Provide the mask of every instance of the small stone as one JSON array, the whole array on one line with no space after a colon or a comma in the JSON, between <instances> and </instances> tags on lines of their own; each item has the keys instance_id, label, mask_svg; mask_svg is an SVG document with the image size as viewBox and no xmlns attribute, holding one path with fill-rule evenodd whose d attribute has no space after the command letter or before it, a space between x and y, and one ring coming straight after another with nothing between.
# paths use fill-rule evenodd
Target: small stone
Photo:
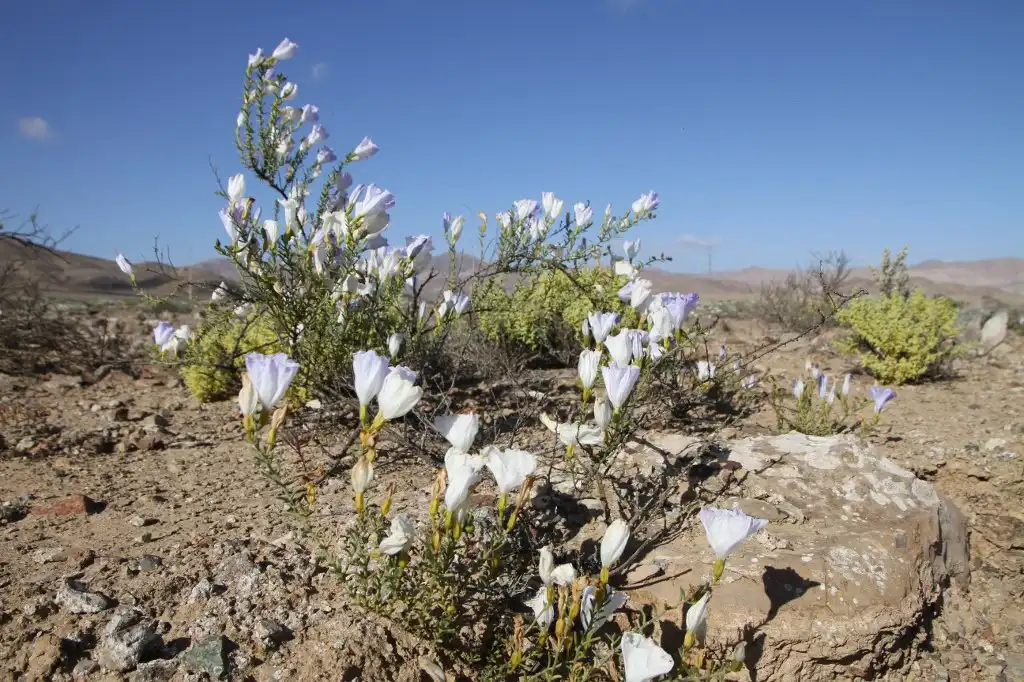
<instances>
[{"instance_id":1,"label":"small stone","mask_svg":"<svg viewBox=\"0 0 1024 682\"><path fill-rule=\"evenodd\" d=\"M202 579L191 590L189 598L189 603L195 603L204 601L212 596L213 590L213 585L206 579Z\"/></svg>"},{"instance_id":2,"label":"small stone","mask_svg":"<svg viewBox=\"0 0 1024 682\"><path fill-rule=\"evenodd\" d=\"M984 450L989 452L993 452L1001 449L1005 447L1008 442L1004 439L1000 438L991 438L985 442L983 446Z\"/></svg>"},{"instance_id":3,"label":"small stone","mask_svg":"<svg viewBox=\"0 0 1024 682\"><path fill-rule=\"evenodd\" d=\"M253 633L257 639L267 645L275 645L287 640L290 635L288 629L275 621L268 619L259 619L254 628Z\"/></svg>"},{"instance_id":4,"label":"small stone","mask_svg":"<svg viewBox=\"0 0 1024 682\"><path fill-rule=\"evenodd\" d=\"M132 526L141 528L150 524L150 520L138 515L135 515L129 519L128 523Z\"/></svg>"},{"instance_id":5,"label":"small stone","mask_svg":"<svg viewBox=\"0 0 1024 682\"><path fill-rule=\"evenodd\" d=\"M91 405L90 410L92 413L96 413L101 412L103 408L101 404L96 403Z\"/></svg>"},{"instance_id":6,"label":"small stone","mask_svg":"<svg viewBox=\"0 0 1024 682\"><path fill-rule=\"evenodd\" d=\"M129 409L126 407L118 407L113 410L110 417L111 421L116 422L124 422L128 421L129 417Z\"/></svg>"},{"instance_id":7,"label":"small stone","mask_svg":"<svg viewBox=\"0 0 1024 682\"><path fill-rule=\"evenodd\" d=\"M56 602L69 612L75 614L96 613L106 610L112 606L111 600L103 594L89 591L83 583L68 580L59 588L55 597Z\"/></svg>"},{"instance_id":8,"label":"small stone","mask_svg":"<svg viewBox=\"0 0 1024 682\"><path fill-rule=\"evenodd\" d=\"M181 657L181 661L185 668L194 673L205 673L214 679L221 679L225 672L224 641L222 635L213 635L200 640L193 644Z\"/></svg>"},{"instance_id":9,"label":"small stone","mask_svg":"<svg viewBox=\"0 0 1024 682\"><path fill-rule=\"evenodd\" d=\"M161 638L155 631L151 622L143 619L143 614L135 609L121 609L116 611L104 629L102 638L96 650L97 660L103 668L113 671L126 671L134 669L139 663L142 656L148 651L156 648L161 642Z\"/></svg>"},{"instance_id":10,"label":"small stone","mask_svg":"<svg viewBox=\"0 0 1024 682\"><path fill-rule=\"evenodd\" d=\"M144 544L152 541L152 533L146 532L135 538L135 542L138 544Z\"/></svg>"},{"instance_id":11,"label":"small stone","mask_svg":"<svg viewBox=\"0 0 1024 682\"><path fill-rule=\"evenodd\" d=\"M100 670L99 664L90 659L80 659L71 672L73 679L84 679Z\"/></svg>"},{"instance_id":12,"label":"small stone","mask_svg":"<svg viewBox=\"0 0 1024 682\"><path fill-rule=\"evenodd\" d=\"M145 572L150 572L158 570L163 565L163 560L157 556L148 554L144 554L139 560L139 570Z\"/></svg>"},{"instance_id":13,"label":"small stone","mask_svg":"<svg viewBox=\"0 0 1024 682\"><path fill-rule=\"evenodd\" d=\"M165 660L159 659L152 661L139 664L135 671L129 674L127 678L128 682L167 682L173 678L178 669L179 665L177 661L173 660Z\"/></svg>"},{"instance_id":14,"label":"small stone","mask_svg":"<svg viewBox=\"0 0 1024 682\"><path fill-rule=\"evenodd\" d=\"M32 556L34 561L39 564L46 564L61 559L65 548L59 547L54 547L52 548L42 548L35 551Z\"/></svg>"},{"instance_id":15,"label":"small stone","mask_svg":"<svg viewBox=\"0 0 1024 682\"><path fill-rule=\"evenodd\" d=\"M159 413L154 413L147 416L142 423L145 428L150 429L161 429L169 426L170 422L165 416Z\"/></svg>"},{"instance_id":16,"label":"small stone","mask_svg":"<svg viewBox=\"0 0 1024 682\"><path fill-rule=\"evenodd\" d=\"M662 568L655 564L640 564L634 568L628 573L627 580L629 584L633 585L647 581L662 574Z\"/></svg>"},{"instance_id":17,"label":"small stone","mask_svg":"<svg viewBox=\"0 0 1024 682\"><path fill-rule=\"evenodd\" d=\"M47 506L39 507L34 507L31 512L34 515L62 516L83 515L91 513L97 506L93 500L86 496L78 494L66 498Z\"/></svg>"}]
</instances>

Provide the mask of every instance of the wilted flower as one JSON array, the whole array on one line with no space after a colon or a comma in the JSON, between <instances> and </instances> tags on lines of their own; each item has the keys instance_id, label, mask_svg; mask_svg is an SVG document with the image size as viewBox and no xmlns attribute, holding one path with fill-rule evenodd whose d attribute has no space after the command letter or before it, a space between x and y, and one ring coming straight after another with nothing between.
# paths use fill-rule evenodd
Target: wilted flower
<instances>
[{"instance_id":1,"label":"wilted flower","mask_svg":"<svg viewBox=\"0 0 1024 682\"><path fill-rule=\"evenodd\" d=\"M351 161L359 161L367 159L371 157L377 153L378 149L377 145L368 137L364 137L362 141L353 149L349 156L350 156Z\"/></svg>"},{"instance_id":2,"label":"wilted flower","mask_svg":"<svg viewBox=\"0 0 1024 682\"><path fill-rule=\"evenodd\" d=\"M605 339L604 344L608 349L613 362L623 367L630 365L633 358L633 345L631 337L631 330L625 329L621 329L617 335L610 335Z\"/></svg>"},{"instance_id":3,"label":"wilted flower","mask_svg":"<svg viewBox=\"0 0 1024 682\"><path fill-rule=\"evenodd\" d=\"M634 213L639 215L648 213L657 209L660 202L658 194L652 191L642 195L632 203L632 208Z\"/></svg>"},{"instance_id":4,"label":"wilted flower","mask_svg":"<svg viewBox=\"0 0 1024 682\"><path fill-rule=\"evenodd\" d=\"M238 402L241 414L244 418L248 418L256 414L260 405L259 398L247 373L242 378L243 385L238 396Z\"/></svg>"},{"instance_id":5,"label":"wilted flower","mask_svg":"<svg viewBox=\"0 0 1024 682\"><path fill-rule=\"evenodd\" d=\"M595 401L593 413L594 412L595 421L599 429L604 430L610 424L612 416L612 408L611 404L607 398L603 396Z\"/></svg>"},{"instance_id":6,"label":"wilted flower","mask_svg":"<svg viewBox=\"0 0 1024 682\"><path fill-rule=\"evenodd\" d=\"M439 416L434 419L434 425L450 444L460 452L469 452L479 428L479 421L477 415L472 413Z\"/></svg>"},{"instance_id":7,"label":"wilted flower","mask_svg":"<svg viewBox=\"0 0 1024 682\"><path fill-rule=\"evenodd\" d=\"M873 386L869 389L869 393L874 403L874 413L878 415L887 403L896 397L895 391L891 388L879 386Z\"/></svg>"},{"instance_id":8,"label":"wilted flower","mask_svg":"<svg viewBox=\"0 0 1024 682\"><path fill-rule=\"evenodd\" d=\"M422 388L414 385L416 374L404 366L395 366L385 378L377 397L380 413L385 420L391 421L403 416L411 410L419 400L423 392Z\"/></svg>"},{"instance_id":9,"label":"wilted flower","mask_svg":"<svg viewBox=\"0 0 1024 682\"><path fill-rule=\"evenodd\" d=\"M402 334L398 333L392 333L388 339L388 347L390 358L396 358L401 349L403 338Z\"/></svg>"},{"instance_id":10,"label":"wilted flower","mask_svg":"<svg viewBox=\"0 0 1024 682\"><path fill-rule=\"evenodd\" d=\"M686 613L685 621L686 627L686 633L684 639L684 648L688 650L699 640L703 640L705 635L708 604L711 594L710 592L706 592L699 600L690 606Z\"/></svg>"},{"instance_id":11,"label":"wilted flower","mask_svg":"<svg viewBox=\"0 0 1024 682\"><path fill-rule=\"evenodd\" d=\"M415 529L413 524L406 515L402 514L392 519L389 533L381 542L379 548L383 554L392 555L401 554L407 552L412 545Z\"/></svg>"},{"instance_id":12,"label":"wilted flower","mask_svg":"<svg viewBox=\"0 0 1024 682\"><path fill-rule=\"evenodd\" d=\"M537 465L536 457L532 453L515 449L502 450L495 446L489 446L483 450L486 455L486 465L494 477L500 495L505 495L522 485L527 476L532 475Z\"/></svg>"},{"instance_id":13,"label":"wilted flower","mask_svg":"<svg viewBox=\"0 0 1024 682\"><path fill-rule=\"evenodd\" d=\"M596 380L602 354L600 350L588 350L586 349L581 352L578 363L578 373L585 393L588 394L593 387Z\"/></svg>"},{"instance_id":14,"label":"wilted flower","mask_svg":"<svg viewBox=\"0 0 1024 682\"><path fill-rule=\"evenodd\" d=\"M361 407L368 405L378 394L390 369L388 359L379 355L373 350L359 351L353 354L353 367L355 388Z\"/></svg>"},{"instance_id":15,"label":"wilted flower","mask_svg":"<svg viewBox=\"0 0 1024 682\"><path fill-rule=\"evenodd\" d=\"M592 627L596 630L603 626L629 599L624 592L613 592L606 595L603 605L595 615L594 611L596 607L597 589L594 585L588 585L583 591L580 612L580 620L584 630L588 630Z\"/></svg>"},{"instance_id":16,"label":"wilted flower","mask_svg":"<svg viewBox=\"0 0 1024 682\"><path fill-rule=\"evenodd\" d=\"M273 59L280 61L288 60L294 57L298 48L298 44L295 43L286 38L273 50L272 57Z\"/></svg>"},{"instance_id":17,"label":"wilted flower","mask_svg":"<svg viewBox=\"0 0 1024 682\"><path fill-rule=\"evenodd\" d=\"M628 525L623 519L616 519L607 528L601 541L600 550L600 555L602 567L601 578L602 583L608 583L608 570L618 562L624 552L630 536L630 530Z\"/></svg>"},{"instance_id":18,"label":"wilted flower","mask_svg":"<svg viewBox=\"0 0 1024 682\"><path fill-rule=\"evenodd\" d=\"M283 353L268 355L252 352L245 356L246 368L254 389L263 408L268 411L273 410L283 397L287 391L299 368L299 364Z\"/></svg>"},{"instance_id":19,"label":"wilted flower","mask_svg":"<svg viewBox=\"0 0 1024 682\"><path fill-rule=\"evenodd\" d=\"M705 530L707 539L718 560L724 560L747 538L766 526L769 521L751 517L739 510L705 507L698 513Z\"/></svg>"},{"instance_id":20,"label":"wilted flower","mask_svg":"<svg viewBox=\"0 0 1024 682\"><path fill-rule=\"evenodd\" d=\"M132 265L124 255L118 252L115 261L118 267L123 273L129 276L134 276L134 270Z\"/></svg>"},{"instance_id":21,"label":"wilted flower","mask_svg":"<svg viewBox=\"0 0 1024 682\"><path fill-rule=\"evenodd\" d=\"M619 315L613 312L605 312L599 313L595 312L589 314L587 318L595 341L599 345L605 343L612 329L619 322Z\"/></svg>"},{"instance_id":22,"label":"wilted flower","mask_svg":"<svg viewBox=\"0 0 1024 682\"><path fill-rule=\"evenodd\" d=\"M674 663L672 657L652 640L637 633L628 632L623 635L620 646L625 675L625 682L648 682L659 676L667 674L673 669Z\"/></svg>"},{"instance_id":23,"label":"wilted flower","mask_svg":"<svg viewBox=\"0 0 1024 682\"><path fill-rule=\"evenodd\" d=\"M554 558L551 550L549 546L544 546L539 553L539 559L538 572L541 579L545 586L557 585L560 586L567 586L576 580L576 573L574 567L569 563L558 565L554 565Z\"/></svg>"},{"instance_id":24,"label":"wilted flower","mask_svg":"<svg viewBox=\"0 0 1024 682\"><path fill-rule=\"evenodd\" d=\"M621 366L614 362L602 368L602 373L609 400L615 409L620 409L626 402L633 390L641 372L640 368L633 365Z\"/></svg>"},{"instance_id":25,"label":"wilted flower","mask_svg":"<svg viewBox=\"0 0 1024 682\"><path fill-rule=\"evenodd\" d=\"M627 261L632 262L633 260L638 254L641 247L641 240L625 240L623 244L623 249L624 255Z\"/></svg>"}]
</instances>

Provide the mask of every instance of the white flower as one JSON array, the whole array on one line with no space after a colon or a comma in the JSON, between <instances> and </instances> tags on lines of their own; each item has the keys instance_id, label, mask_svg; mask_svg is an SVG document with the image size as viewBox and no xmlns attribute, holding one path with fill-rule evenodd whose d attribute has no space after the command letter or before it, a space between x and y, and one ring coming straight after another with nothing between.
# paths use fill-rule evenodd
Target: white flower
<instances>
[{"instance_id":1,"label":"white flower","mask_svg":"<svg viewBox=\"0 0 1024 682\"><path fill-rule=\"evenodd\" d=\"M628 524L623 519L616 519L607 528L601 542L600 551L601 562L603 568L611 568L621 557L629 540L630 532Z\"/></svg>"},{"instance_id":2,"label":"white flower","mask_svg":"<svg viewBox=\"0 0 1024 682\"><path fill-rule=\"evenodd\" d=\"M642 195L632 203L633 212L637 214L643 214L654 210L658 208L660 201L657 193L652 191Z\"/></svg>"},{"instance_id":3,"label":"white flower","mask_svg":"<svg viewBox=\"0 0 1024 682\"><path fill-rule=\"evenodd\" d=\"M627 261L623 260L615 261L614 268L614 274L617 276L621 276L631 280L635 277L638 271Z\"/></svg>"},{"instance_id":4,"label":"white flower","mask_svg":"<svg viewBox=\"0 0 1024 682\"><path fill-rule=\"evenodd\" d=\"M624 606L628 599L627 595L622 592L613 592L607 595L601 608L595 613L597 588L593 585L588 585L583 591L580 608L580 620L585 630L591 630L591 625L595 631L609 620L614 613Z\"/></svg>"},{"instance_id":5,"label":"white flower","mask_svg":"<svg viewBox=\"0 0 1024 682\"><path fill-rule=\"evenodd\" d=\"M716 365L705 360L699 360L697 363L697 376L699 381L706 381L714 378L716 370Z\"/></svg>"},{"instance_id":6,"label":"white flower","mask_svg":"<svg viewBox=\"0 0 1024 682\"><path fill-rule=\"evenodd\" d=\"M270 356L253 352L245 356L246 368L254 389L258 395L259 401L266 410L271 411L284 396L299 368L299 364L283 353L278 353Z\"/></svg>"},{"instance_id":7,"label":"white flower","mask_svg":"<svg viewBox=\"0 0 1024 682\"><path fill-rule=\"evenodd\" d=\"M240 174L237 174L229 178L227 191L229 202L233 205L241 201L245 196L245 182L244 175Z\"/></svg>"},{"instance_id":8,"label":"white flower","mask_svg":"<svg viewBox=\"0 0 1024 682\"><path fill-rule=\"evenodd\" d=\"M751 517L739 510L728 510L709 507L705 507L698 513L705 530L708 542L715 554L717 559L724 560L748 537L754 534L767 525L768 521Z\"/></svg>"},{"instance_id":9,"label":"white flower","mask_svg":"<svg viewBox=\"0 0 1024 682\"><path fill-rule=\"evenodd\" d=\"M294 57L298 48L297 44L286 38L274 49L272 56L273 58L279 61L289 60Z\"/></svg>"},{"instance_id":10,"label":"white flower","mask_svg":"<svg viewBox=\"0 0 1024 682\"><path fill-rule=\"evenodd\" d=\"M591 331L597 344L604 344L612 329L619 322L619 317L616 313L610 312L599 313L595 312L588 315L587 319L589 323Z\"/></svg>"},{"instance_id":11,"label":"white flower","mask_svg":"<svg viewBox=\"0 0 1024 682\"><path fill-rule=\"evenodd\" d=\"M513 205L515 213L515 218L517 222L521 222L532 216L536 213L538 206L537 202L535 200L523 198L515 201Z\"/></svg>"},{"instance_id":12,"label":"white flower","mask_svg":"<svg viewBox=\"0 0 1024 682\"><path fill-rule=\"evenodd\" d=\"M118 253L115 261L119 269L125 274L131 276L134 274L133 265L120 253Z\"/></svg>"},{"instance_id":13,"label":"white flower","mask_svg":"<svg viewBox=\"0 0 1024 682\"><path fill-rule=\"evenodd\" d=\"M631 330L625 329L621 329L618 334L608 336L604 342L614 362L623 367L630 365L633 358L633 347L631 335Z\"/></svg>"},{"instance_id":14,"label":"white flower","mask_svg":"<svg viewBox=\"0 0 1024 682\"><path fill-rule=\"evenodd\" d=\"M841 395L845 396L849 394L851 386L851 382L852 378L851 374L846 374L844 377L841 390Z\"/></svg>"},{"instance_id":15,"label":"white flower","mask_svg":"<svg viewBox=\"0 0 1024 682\"><path fill-rule=\"evenodd\" d=\"M281 99L286 101L295 99L297 97L298 89L298 84L291 82L287 82L282 88L280 94Z\"/></svg>"},{"instance_id":16,"label":"white flower","mask_svg":"<svg viewBox=\"0 0 1024 682\"><path fill-rule=\"evenodd\" d=\"M361 457L353 467L351 471L351 479L353 490L356 494L362 494L368 489L373 479L373 467L371 462L365 457Z\"/></svg>"},{"instance_id":17,"label":"white flower","mask_svg":"<svg viewBox=\"0 0 1024 682\"><path fill-rule=\"evenodd\" d=\"M574 567L568 563L555 566L552 552L549 546L546 546L539 551L540 556L539 560L538 571L540 577L545 586L555 585L562 586L569 586L576 580L576 573Z\"/></svg>"},{"instance_id":18,"label":"white flower","mask_svg":"<svg viewBox=\"0 0 1024 682\"><path fill-rule=\"evenodd\" d=\"M582 350L578 363L578 373L584 389L592 389L596 380L602 354L600 350Z\"/></svg>"},{"instance_id":19,"label":"white flower","mask_svg":"<svg viewBox=\"0 0 1024 682\"><path fill-rule=\"evenodd\" d=\"M392 369L385 379L377 397L380 412L386 420L391 421L405 415L416 405L423 393L423 389L414 385L416 374L404 366L397 366Z\"/></svg>"},{"instance_id":20,"label":"white flower","mask_svg":"<svg viewBox=\"0 0 1024 682\"><path fill-rule=\"evenodd\" d=\"M577 226L584 227L591 224L593 221L593 208L581 202L575 204L574 207L575 222Z\"/></svg>"},{"instance_id":21,"label":"white flower","mask_svg":"<svg viewBox=\"0 0 1024 682\"><path fill-rule=\"evenodd\" d=\"M242 376L243 385L238 396L238 400L240 411L243 417L248 417L255 414L259 408L259 398L247 374Z\"/></svg>"},{"instance_id":22,"label":"white flower","mask_svg":"<svg viewBox=\"0 0 1024 682\"><path fill-rule=\"evenodd\" d=\"M397 516L391 521L390 532L381 542L379 548L382 553L389 555L394 555L407 552L412 544L415 529L413 524L406 515L402 514Z\"/></svg>"},{"instance_id":23,"label":"white flower","mask_svg":"<svg viewBox=\"0 0 1024 682\"><path fill-rule=\"evenodd\" d=\"M674 663L670 655L652 640L637 633L630 632L623 635L621 642L621 651L625 675L625 682L647 682L659 676L667 674L673 669Z\"/></svg>"},{"instance_id":24,"label":"white flower","mask_svg":"<svg viewBox=\"0 0 1024 682\"><path fill-rule=\"evenodd\" d=\"M534 597L524 603L533 610L536 624L542 631L546 631L550 626L554 619L554 612L553 605L548 602L547 591L546 587L542 586Z\"/></svg>"},{"instance_id":25,"label":"white flower","mask_svg":"<svg viewBox=\"0 0 1024 682\"><path fill-rule=\"evenodd\" d=\"M362 141L356 146L350 154L352 161L359 161L367 159L376 154L378 150L378 146L368 137L364 137Z\"/></svg>"},{"instance_id":26,"label":"white flower","mask_svg":"<svg viewBox=\"0 0 1024 682\"><path fill-rule=\"evenodd\" d=\"M453 514L457 514L467 502L470 488L480 480L479 470L474 464L456 457L450 463L446 461L447 479L447 486L444 499L445 507Z\"/></svg>"},{"instance_id":27,"label":"white flower","mask_svg":"<svg viewBox=\"0 0 1024 682\"><path fill-rule=\"evenodd\" d=\"M536 468L537 462L533 454L522 450L510 449L504 451L494 446L489 446L483 450L487 457L486 465L491 472L495 479L499 494L505 495L522 485L526 478L532 474Z\"/></svg>"},{"instance_id":28,"label":"white flower","mask_svg":"<svg viewBox=\"0 0 1024 682\"><path fill-rule=\"evenodd\" d=\"M222 281L215 290L211 293L211 302L217 302L224 299L228 295L228 291L226 283Z\"/></svg>"},{"instance_id":29,"label":"white flower","mask_svg":"<svg viewBox=\"0 0 1024 682\"><path fill-rule=\"evenodd\" d=\"M653 286L651 281L644 279L637 279L632 282L633 285L630 291L630 305L635 309L640 309L650 296Z\"/></svg>"},{"instance_id":30,"label":"white flower","mask_svg":"<svg viewBox=\"0 0 1024 682\"><path fill-rule=\"evenodd\" d=\"M649 311L649 318L651 325L650 334L649 336L651 343L656 344L666 339L672 338L675 328L670 310L660 305L655 306L652 302Z\"/></svg>"},{"instance_id":31,"label":"white flower","mask_svg":"<svg viewBox=\"0 0 1024 682\"><path fill-rule=\"evenodd\" d=\"M603 430L599 427L589 424L567 423L557 423L543 412L540 416L540 421L550 430L557 434L562 443L567 446L586 445L597 445L603 442Z\"/></svg>"},{"instance_id":32,"label":"white flower","mask_svg":"<svg viewBox=\"0 0 1024 682\"><path fill-rule=\"evenodd\" d=\"M397 357L403 342L403 336L399 333L394 333L389 336L388 341L388 348L390 356L393 358Z\"/></svg>"},{"instance_id":33,"label":"white flower","mask_svg":"<svg viewBox=\"0 0 1024 682\"><path fill-rule=\"evenodd\" d=\"M602 368L602 373L609 400L616 410L621 408L626 402L633 390L640 375L640 368L633 365L620 366L616 362Z\"/></svg>"},{"instance_id":34,"label":"white flower","mask_svg":"<svg viewBox=\"0 0 1024 682\"><path fill-rule=\"evenodd\" d=\"M545 217L550 220L558 220L564 206L564 201L560 199L552 192L542 192L542 204L544 209Z\"/></svg>"},{"instance_id":35,"label":"white flower","mask_svg":"<svg viewBox=\"0 0 1024 682\"><path fill-rule=\"evenodd\" d=\"M455 449L464 453L469 452L479 428L479 419L475 413L465 413L467 414L447 415L435 417L434 422L436 428Z\"/></svg>"},{"instance_id":36,"label":"white flower","mask_svg":"<svg viewBox=\"0 0 1024 682\"><path fill-rule=\"evenodd\" d=\"M173 337L175 332L174 326L170 323L165 321L160 321L153 330L155 343L157 347L162 349Z\"/></svg>"},{"instance_id":37,"label":"white flower","mask_svg":"<svg viewBox=\"0 0 1024 682\"><path fill-rule=\"evenodd\" d=\"M389 364L388 359L379 355L373 350L356 352L353 356L353 368L355 389L361 406L367 405L378 395L389 372Z\"/></svg>"},{"instance_id":38,"label":"white flower","mask_svg":"<svg viewBox=\"0 0 1024 682\"><path fill-rule=\"evenodd\" d=\"M623 250L626 260L630 262L637 256L641 247L641 240L638 239L634 241L630 240L623 241Z\"/></svg>"},{"instance_id":39,"label":"white flower","mask_svg":"<svg viewBox=\"0 0 1024 682\"><path fill-rule=\"evenodd\" d=\"M595 421L598 427L603 431L610 424L612 416L612 406L606 397L602 396L596 400L593 409Z\"/></svg>"},{"instance_id":40,"label":"white flower","mask_svg":"<svg viewBox=\"0 0 1024 682\"><path fill-rule=\"evenodd\" d=\"M708 604L711 594L710 592L706 592L697 602L690 606L686 613L685 622L687 635L693 633L695 640L703 640L705 635Z\"/></svg>"}]
</instances>

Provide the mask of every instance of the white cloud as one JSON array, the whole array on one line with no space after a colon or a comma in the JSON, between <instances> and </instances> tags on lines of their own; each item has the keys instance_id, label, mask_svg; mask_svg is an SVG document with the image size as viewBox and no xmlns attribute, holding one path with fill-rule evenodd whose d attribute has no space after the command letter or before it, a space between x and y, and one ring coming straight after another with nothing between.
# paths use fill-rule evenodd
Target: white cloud
<instances>
[{"instance_id":1,"label":"white cloud","mask_svg":"<svg viewBox=\"0 0 1024 682\"><path fill-rule=\"evenodd\" d=\"M19 131L23 137L31 139L42 140L52 137L52 131L48 122L43 117L23 117L18 120L18 125Z\"/></svg>"},{"instance_id":2,"label":"white cloud","mask_svg":"<svg viewBox=\"0 0 1024 682\"><path fill-rule=\"evenodd\" d=\"M721 241L717 238L703 238L689 234L685 234L677 240L680 245L701 248L710 248L718 245Z\"/></svg>"},{"instance_id":3,"label":"white cloud","mask_svg":"<svg viewBox=\"0 0 1024 682\"><path fill-rule=\"evenodd\" d=\"M312 66L311 73L313 80L318 81L323 79L327 75L328 67L327 62L318 62Z\"/></svg>"}]
</instances>

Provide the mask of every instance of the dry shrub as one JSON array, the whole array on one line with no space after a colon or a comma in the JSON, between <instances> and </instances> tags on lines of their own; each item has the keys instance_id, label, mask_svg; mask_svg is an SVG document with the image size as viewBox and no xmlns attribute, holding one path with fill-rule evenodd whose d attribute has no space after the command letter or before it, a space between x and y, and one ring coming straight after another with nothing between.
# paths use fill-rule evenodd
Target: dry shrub
<instances>
[{"instance_id":1,"label":"dry shrub","mask_svg":"<svg viewBox=\"0 0 1024 682\"><path fill-rule=\"evenodd\" d=\"M815 262L805 269L801 268L788 274L783 281L764 284L754 307L754 316L767 325L780 328L789 332L800 332L823 324L832 325L831 319L836 310L847 298L847 281L850 275L850 259L842 250L815 257Z\"/></svg>"}]
</instances>

